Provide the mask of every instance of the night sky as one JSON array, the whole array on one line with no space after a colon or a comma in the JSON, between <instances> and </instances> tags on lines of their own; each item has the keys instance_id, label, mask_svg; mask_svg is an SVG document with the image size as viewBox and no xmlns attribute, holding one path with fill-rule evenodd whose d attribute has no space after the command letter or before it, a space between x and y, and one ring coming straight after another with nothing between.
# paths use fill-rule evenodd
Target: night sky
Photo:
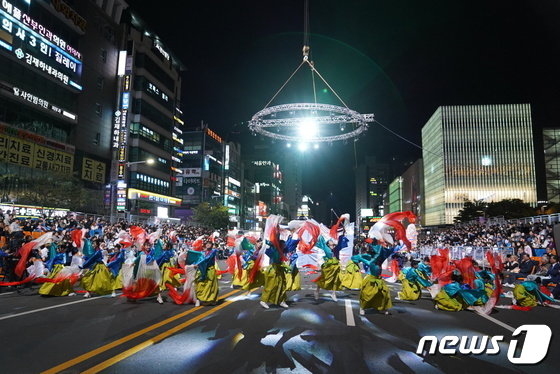
<instances>
[{"instance_id":1,"label":"night sky","mask_svg":"<svg viewBox=\"0 0 560 374\"><path fill-rule=\"evenodd\" d=\"M557 0L461 1L457 0L435 1L360 1L310 0L310 46L316 67L350 107L363 113L375 113L377 120L414 143L421 144L420 129L438 106L461 104L532 103L535 128L560 125L560 4ZM300 62L303 37L303 0L263 1L178 1L128 0L131 5L187 67L183 77L182 105L187 124L195 126L202 120L226 139L237 140L243 144L256 139L248 134L246 121L265 105ZM339 212L354 212L353 144L341 144L306 153L304 191L316 199L334 201L333 206ZM357 142L358 163L365 154L393 163L398 174L406 169L404 164L421 157L421 151L376 125L372 125L367 136ZM271 105L312 100L311 74L308 69L299 73ZM337 104L337 98L322 85L318 85L318 102ZM279 151L288 151L281 143L270 144ZM333 192L334 200L326 198Z\"/></svg>"}]
</instances>

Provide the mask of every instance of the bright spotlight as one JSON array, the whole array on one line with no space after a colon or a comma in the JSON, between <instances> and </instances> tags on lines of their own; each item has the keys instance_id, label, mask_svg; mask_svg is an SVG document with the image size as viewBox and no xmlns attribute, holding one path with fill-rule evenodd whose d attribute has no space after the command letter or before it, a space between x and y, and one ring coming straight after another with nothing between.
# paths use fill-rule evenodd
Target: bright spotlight
<instances>
[{"instance_id":1,"label":"bright spotlight","mask_svg":"<svg viewBox=\"0 0 560 374\"><path fill-rule=\"evenodd\" d=\"M313 118L304 118L299 125L299 127L298 131L300 136L304 139L310 139L314 138L318 135L317 133L318 131L317 124Z\"/></svg>"},{"instance_id":2,"label":"bright spotlight","mask_svg":"<svg viewBox=\"0 0 560 374\"><path fill-rule=\"evenodd\" d=\"M319 144L314 144L314 149L318 149L319 148Z\"/></svg>"},{"instance_id":3,"label":"bright spotlight","mask_svg":"<svg viewBox=\"0 0 560 374\"><path fill-rule=\"evenodd\" d=\"M291 148L291 143L288 143L286 144L287 148Z\"/></svg>"},{"instance_id":4,"label":"bright spotlight","mask_svg":"<svg viewBox=\"0 0 560 374\"><path fill-rule=\"evenodd\" d=\"M299 143L298 148L300 151L304 151L307 150L308 146L308 144L306 143Z\"/></svg>"}]
</instances>

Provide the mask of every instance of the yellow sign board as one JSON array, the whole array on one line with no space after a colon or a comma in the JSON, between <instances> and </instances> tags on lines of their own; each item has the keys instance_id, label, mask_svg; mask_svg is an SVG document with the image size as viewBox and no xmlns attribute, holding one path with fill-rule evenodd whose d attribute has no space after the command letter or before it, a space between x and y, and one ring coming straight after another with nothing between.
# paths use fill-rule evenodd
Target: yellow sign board
<instances>
[{"instance_id":1,"label":"yellow sign board","mask_svg":"<svg viewBox=\"0 0 560 374\"><path fill-rule=\"evenodd\" d=\"M84 157L82 161L82 166L81 179L97 183L105 183L106 167L106 163L98 161L85 157Z\"/></svg>"},{"instance_id":2,"label":"yellow sign board","mask_svg":"<svg viewBox=\"0 0 560 374\"><path fill-rule=\"evenodd\" d=\"M20 166L63 174L72 174L74 158L74 155L64 151L52 149L30 141L8 135L4 133L0 133L0 162L4 162Z\"/></svg>"}]
</instances>

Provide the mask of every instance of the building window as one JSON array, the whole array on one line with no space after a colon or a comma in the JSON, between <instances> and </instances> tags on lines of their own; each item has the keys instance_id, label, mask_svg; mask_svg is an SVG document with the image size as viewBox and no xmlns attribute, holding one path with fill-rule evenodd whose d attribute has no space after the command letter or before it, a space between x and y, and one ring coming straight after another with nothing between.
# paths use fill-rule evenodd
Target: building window
<instances>
[{"instance_id":1,"label":"building window","mask_svg":"<svg viewBox=\"0 0 560 374\"><path fill-rule=\"evenodd\" d=\"M103 89L104 83L104 78L100 76L98 76L97 79L97 86L99 89Z\"/></svg>"},{"instance_id":2,"label":"building window","mask_svg":"<svg viewBox=\"0 0 560 374\"><path fill-rule=\"evenodd\" d=\"M96 103L95 106L95 111L98 116L101 116L102 114L102 105L98 103Z\"/></svg>"},{"instance_id":3,"label":"building window","mask_svg":"<svg viewBox=\"0 0 560 374\"><path fill-rule=\"evenodd\" d=\"M103 63L106 63L107 61L107 52L106 50L102 48L100 54L101 59Z\"/></svg>"}]
</instances>

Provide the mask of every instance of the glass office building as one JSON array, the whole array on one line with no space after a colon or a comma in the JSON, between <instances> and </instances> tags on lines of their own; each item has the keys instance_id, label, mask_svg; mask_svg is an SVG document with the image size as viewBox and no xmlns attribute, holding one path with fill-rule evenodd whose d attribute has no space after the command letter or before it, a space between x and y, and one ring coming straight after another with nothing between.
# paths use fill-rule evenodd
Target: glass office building
<instances>
[{"instance_id":1,"label":"glass office building","mask_svg":"<svg viewBox=\"0 0 560 374\"><path fill-rule=\"evenodd\" d=\"M505 199L519 199L536 206L537 199L531 109L529 104L447 106L439 107L422 129L422 136L424 168L425 204L425 225L451 224L466 200L499 201Z\"/></svg>"},{"instance_id":2,"label":"glass office building","mask_svg":"<svg viewBox=\"0 0 560 374\"><path fill-rule=\"evenodd\" d=\"M545 164L547 199L549 202L560 203L560 128L545 128L543 131L543 143L545 160Z\"/></svg>"}]
</instances>

